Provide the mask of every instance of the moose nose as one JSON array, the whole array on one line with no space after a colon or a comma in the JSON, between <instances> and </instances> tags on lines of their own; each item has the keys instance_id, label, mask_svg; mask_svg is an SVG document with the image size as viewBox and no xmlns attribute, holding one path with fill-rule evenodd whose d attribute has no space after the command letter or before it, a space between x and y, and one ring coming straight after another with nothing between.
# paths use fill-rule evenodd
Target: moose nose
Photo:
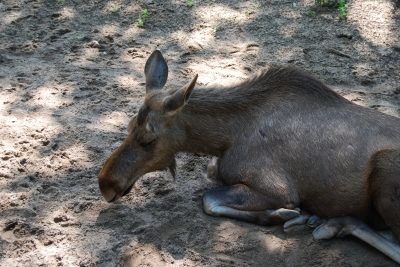
<instances>
[{"instance_id":1,"label":"moose nose","mask_svg":"<svg viewBox=\"0 0 400 267\"><path fill-rule=\"evenodd\" d=\"M119 198L116 190L113 189L112 186L110 186L108 182L99 175L99 184L100 190L104 198L107 202L113 202L117 200Z\"/></svg>"},{"instance_id":2,"label":"moose nose","mask_svg":"<svg viewBox=\"0 0 400 267\"><path fill-rule=\"evenodd\" d=\"M106 201L109 202L113 202L117 200L121 197L121 194L120 194L123 190L123 188L115 177L109 172L108 168L103 167L100 171L99 175L98 176L98 182L101 193Z\"/></svg>"},{"instance_id":3,"label":"moose nose","mask_svg":"<svg viewBox=\"0 0 400 267\"><path fill-rule=\"evenodd\" d=\"M133 177L134 171L134 164L136 160L137 156L137 152L131 143L131 138L129 135L124 142L117 150L113 152L110 156L105 162L99 173L98 177L98 181L101 192L106 201L110 202L114 202L124 195L124 194L129 192L133 183L131 183Z\"/></svg>"},{"instance_id":4,"label":"moose nose","mask_svg":"<svg viewBox=\"0 0 400 267\"><path fill-rule=\"evenodd\" d=\"M102 194L106 201L110 203L113 202L114 202L118 199L117 194L117 193L111 190L109 190L105 193L102 192Z\"/></svg>"}]
</instances>

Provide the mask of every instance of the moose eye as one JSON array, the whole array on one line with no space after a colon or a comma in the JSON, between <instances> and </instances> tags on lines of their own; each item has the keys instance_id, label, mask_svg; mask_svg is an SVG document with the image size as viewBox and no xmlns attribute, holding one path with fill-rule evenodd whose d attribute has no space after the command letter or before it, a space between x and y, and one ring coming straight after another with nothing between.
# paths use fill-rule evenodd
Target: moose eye
<instances>
[{"instance_id":1,"label":"moose eye","mask_svg":"<svg viewBox=\"0 0 400 267\"><path fill-rule=\"evenodd\" d=\"M152 146L155 142L157 136L156 135L153 127L150 123L146 123L146 125L140 126L136 129L135 138L139 144L142 148L148 148Z\"/></svg>"},{"instance_id":2,"label":"moose eye","mask_svg":"<svg viewBox=\"0 0 400 267\"><path fill-rule=\"evenodd\" d=\"M140 141L139 143L141 147L145 148L149 148L154 145L155 141L155 138L154 140L148 141Z\"/></svg>"},{"instance_id":3,"label":"moose eye","mask_svg":"<svg viewBox=\"0 0 400 267\"><path fill-rule=\"evenodd\" d=\"M142 148L150 148L153 144L154 146L155 140L156 142L156 137L154 133L147 133L137 137L137 140L139 144Z\"/></svg>"}]
</instances>

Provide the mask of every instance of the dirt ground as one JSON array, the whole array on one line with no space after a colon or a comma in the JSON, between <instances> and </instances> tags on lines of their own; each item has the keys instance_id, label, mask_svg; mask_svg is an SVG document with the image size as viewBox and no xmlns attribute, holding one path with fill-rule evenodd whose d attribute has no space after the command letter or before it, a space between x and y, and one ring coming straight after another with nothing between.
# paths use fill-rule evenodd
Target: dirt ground
<instances>
[{"instance_id":1,"label":"dirt ground","mask_svg":"<svg viewBox=\"0 0 400 267\"><path fill-rule=\"evenodd\" d=\"M240 81L270 64L284 65L291 64L309 71L351 101L396 116L400 116L400 2L393 0L350 0L347 20L339 20L337 8L325 7L314 11L314 0L284 1L195 0L191 8L183 0L112 0L2 0L0 7L0 266L333 266L396 266L394 262L381 253L352 237L322 241L313 241L310 229L286 235L281 226L263 227L234 220L207 216L202 211L201 201L204 190L221 185L204 175L209 156L177 154L178 170L176 181L166 172L151 173L141 178L130 193L114 204L107 204L101 196L97 182L97 175L104 161L125 138L127 122L138 111L144 96L144 63L154 49L161 49L169 65L170 73L167 87L182 86L197 73L199 85L226 84ZM135 25L144 8L149 14L141 29Z\"/></svg>"}]
</instances>

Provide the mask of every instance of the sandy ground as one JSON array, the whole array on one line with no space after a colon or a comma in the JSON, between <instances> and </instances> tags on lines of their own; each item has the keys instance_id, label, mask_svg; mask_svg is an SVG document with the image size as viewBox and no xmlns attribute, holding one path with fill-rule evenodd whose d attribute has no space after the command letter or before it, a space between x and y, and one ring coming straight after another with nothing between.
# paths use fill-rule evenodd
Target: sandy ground
<instances>
[{"instance_id":1,"label":"sandy ground","mask_svg":"<svg viewBox=\"0 0 400 267\"><path fill-rule=\"evenodd\" d=\"M339 20L337 9L328 7L320 8L311 18L308 11L314 8L314 0L285 1L280 0L262 1L209 0L195 1L192 8L180 0L120 0L7 0L0 3L0 266L395 266L394 262L381 253L352 237L322 241L313 241L310 229L289 235L283 232L282 226L264 227L224 218L209 217L202 212L201 199L205 189L220 186L218 182L207 179L204 172L209 156L178 154L178 173L175 182L168 172L151 173L140 179L130 194L113 204L106 203L99 192L97 175L104 161L126 136L127 121L138 111L144 96L144 63L154 49L161 48L171 71L167 87L182 86L198 72L200 85L236 83L270 64L291 64L310 71L351 101L396 116L400 115L400 31L400 2L384 0L350 0L347 20ZM135 26L143 8L150 12L142 28Z\"/></svg>"}]
</instances>

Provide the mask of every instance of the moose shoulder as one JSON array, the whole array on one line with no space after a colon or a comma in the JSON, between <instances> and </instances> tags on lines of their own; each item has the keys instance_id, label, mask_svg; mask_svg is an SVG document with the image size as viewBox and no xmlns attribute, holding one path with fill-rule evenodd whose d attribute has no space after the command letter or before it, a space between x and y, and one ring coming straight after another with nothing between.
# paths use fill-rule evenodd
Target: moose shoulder
<instances>
[{"instance_id":1,"label":"moose shoulder","mask_svg":"<svg viewBox=\"0 0 400 267\"><path fill-rule=\"evenodd\" d=\"M168 76L168 67L160 51L155 50L145 65L146 95L143 106L129 124L129 135L120 147L108 158L99 174L99 185L104 198L110 202L115 201L129 192L136 181L147 172L168 169L175 175L175 153L180 151L206 153L218 157L217 174L228 186L207 190L203 198L204 211L209 215L229 217L263 225L282 223L288 228L299 222L306 223L306 218L294 209L299 207L329 220L314 231L314 238L320 239L353 234L400 263L400 248L373 231L374 222L381 221L398 235L400 231L400 119L351 103L311 76L295 68L272 68L243 83L228 87L194 89L197 75L186 85L179 89L163 90Z\"/></svg>"}]
</instances>

